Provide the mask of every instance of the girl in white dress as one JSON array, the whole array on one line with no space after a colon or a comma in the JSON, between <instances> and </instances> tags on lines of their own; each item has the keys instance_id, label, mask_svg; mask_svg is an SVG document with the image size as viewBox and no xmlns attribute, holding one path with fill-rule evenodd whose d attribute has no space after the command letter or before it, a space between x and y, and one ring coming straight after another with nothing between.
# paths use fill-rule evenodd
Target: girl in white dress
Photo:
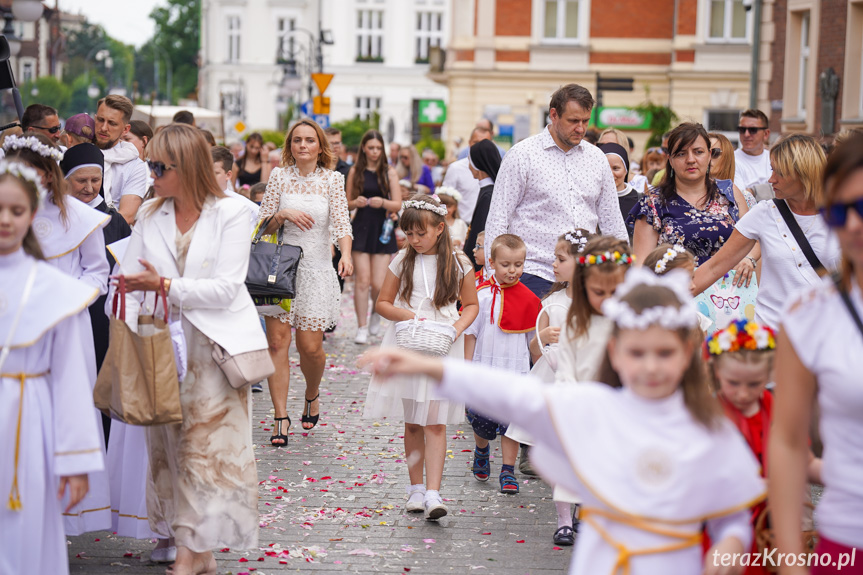
<instances>
[{"instance_id":1,"label":"girl in white dress","mask_svg":"<svg viewBox=\"0 0 863 575\"><path fill-rule=\"evenodd\" d=\"M478 311L476 289L469 261L461 254L456 255L445 222L446 209L432 196L418 195L404 203L401 225L409 244L391 263L376 306L376 312L391 322L383 337L382 346L395 346L395 323L413 319L419 311L420 317L452 324L457 334L448 357L464 359L463 331L476 319ZM430 379L420 376L399 379L389 385L374 376L369 383L363 418L393 417L405 421L404 441L410 481L407 491L409 497L406 509L412 512L425 511L426 519L437 519L448 513L440 495L440 489L446 452L446 425L461 423L464 419L464 403L445 400L436 393ZM461 301L463 308L460 316L455 303ZM423 481L424 466L427 475Z\"/></svg>"},{"instance_id":2,"label":"girl in white dress","mask_svg":"<svg viewBox=\"0 0 863 575\"><path fill-rule=\"evenodd\" d=\"M458 205L461 200L461 195L456 189L445 186L438 186L435 191L440 201L447 209L447 215L445 219L447 224L450 236L455 247L460 250L463 249L468 231L468 225L460 216L458 209Z\"/></svg>"},{"instance_id":3,"label":"girl in white dress","mask_svg":"<svg viewBox=\"0 0 863 575\"><path fill-rule=\"evenodd\" d=\"M36 172L22 165L0 162L0 343L3 347L0 357L0 498L0 573L47 573L63 575L68 573L68 552L61 514L79 503L88 491L88 475L103 469L101 438L89 388L85 352L80 334L91 330L86 308L98 297L99 289L64 274L45 263L32 224L41 196L45 195ZM62 504L57 494L67 497Z\"/></svg>"},{"instance_id":4,"label":"girl in white dress","mask_svg":"<svg viewBox=\"0 0 863 575\"><path fill-rule=\"evenodd\" d=\"M18 161L35 168L47 193L47 199L33 222L32 228L41 246L46 261L71 277L81 280L99 291L100 295L107 293L109 268L105 253L105 246L102 228L110 222L111 217L65 194L66 182L58 163L63 154L46 136L30 133L22 137L10 136L4 140L3 149L9 161ZM63 514L67 536L78 535L86 532L110 529L111 521L108 474L104 470L89 476L90 491L81 504ZM88 327L80 334L87 370L87 378L91 391L95 385L97 370L92 328ZM105 450L103 434L101 435L103 455Z\"/></svg>"},{"instance_id":5,"label":"girl in white dress","mask_svg":"<svg viewBox=\"0 0 863 575\"><path fill-rule=\"evenodd\" d=\"M319 388L325 365L323 338L324 331L336 326L340 313L340 288L336 272L332 265L331 247L336 241L341 252L337 273L345 278L353 273L351 250L353 237L342 174L327 168L335 164L336 157L321 128L311 120L299 120L287 133L282 158L282 167L272 170L260 211L261 220L272 217L264 233L276 233L282 227L285 243L304 249L296 275L296 294L289 313L277 305L261 312L266 318L266 332L276 373L267 379L274 406L276 427L270 443L276 447L285 447L288 441L287 432L291 425L286 406L290 382L290 363L288 352L291 341L291 327L295 328L301 369L306 382L305 405L301 420L303 430L310 430L317 424L319 417Z\"/></svg>"},{"instance_id":6,"label":"girl in white dress","mask_svg":"<svg viewBox=\"0 0 863 575\"><path fill-rule=\"evenodd\" d=\"M738 572L713 558L744 551L752 540L748 508L763 498L764 484L750 449L708 391L699 346L695 340L696 314L688 289L689 279L679 271L662 277L635 267L601 308L614 327L598 377L599 382L554 388L531 377L450 359L443 361L389 348L370 352L360 362L371 366L377 380L392 376L424 376L440 383L436 391L444 397L465 402L524 427L533 437L532 461L544 477L582 496L582 528L569 572L573 575L654 575L660 573L705 573L712 575ZM701 542L705 526L715 544L705 555Z\"/></svg>"}]
</instances>

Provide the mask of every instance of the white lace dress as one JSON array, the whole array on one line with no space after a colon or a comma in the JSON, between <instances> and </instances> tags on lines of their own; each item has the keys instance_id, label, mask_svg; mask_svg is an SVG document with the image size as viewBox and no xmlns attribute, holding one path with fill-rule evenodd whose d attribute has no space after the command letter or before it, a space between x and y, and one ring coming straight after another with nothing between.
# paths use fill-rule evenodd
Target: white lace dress
<instances>
[{"instance_id":1,"label":"white lace dress","mask_svg":"<svg viewBox=\"0 0 863 575\"><path fill-rule=\"evenodd\" d=\"M283 225L285 243L301 247L304 253L297 270L296 296L292 302L290 313L279 310L271 311L261 310L262 314L280 318L282 322L289 322L294 328L311 331L322 331L335 326L340 314L340 291L337 274L332 265L330 245L343 237L353 237L344 185L344 177L339 173L319 167L306 177L301 176L296 166L289 166L282 168L275 168L270 175L260 211L260 218L265 218L285 209L297 209L310 215L315 222L310 230L304 231L289 221Z\"/></svg>"}]
</instances>

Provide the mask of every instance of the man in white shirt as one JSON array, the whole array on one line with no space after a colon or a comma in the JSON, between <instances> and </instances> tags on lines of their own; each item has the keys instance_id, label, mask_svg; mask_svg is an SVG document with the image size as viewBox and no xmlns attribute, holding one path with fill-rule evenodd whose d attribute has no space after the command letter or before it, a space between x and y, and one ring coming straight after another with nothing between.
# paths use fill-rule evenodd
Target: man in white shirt
<instances>
[{"instance_id":1,"label":"man in white shirt","mask_svg":"<svg viewBox=\"0 0 863 575\"><path fill-rule=\"evenodd\" d=\"M454 188L461 193L462 198L458 205L458 209L461 219L470 224L480 190L479 182L474 177L469 168L469 160L466 155L463 159L459 159L451 163L447 168L442 185ZM469 140L467 150L482 139L491 139L491 133L475 128L472 132Z\"/></svg>"},{"instance_id":2,"label":"man in white shirt","mask_svg":"<svg viewBox=\"0 0 863 575\"><path fill-rule=\"evenodd\" d=\"M478 139L486 139L493 140L494 134L494 124L489 118L481 118L475 125L474 132L478 132L483 136ZM470 144L466 147L461 149L457 156L459 160L466 159L468 155ZM496 144L501 157L502 159L506 152L502 147Z\"/></svg>"},{"instance_id":3,"label":"man in white shirt","mask_svg":"<svg viewBox=\"0 0 863 575\"><path fill-rule=\"evenodd\" d=\"M595 146L583 140L595 101L587 89L574 83L560 88L552 95L549 116L551 123L539 134L523 140L510 149L504 158L497 178L486 225L484 242L487 262L491 259L490 247L497 236L506 233L519 235L528 247L521 281L539 297L545 295L554 280L552 267L555 246L559 236L576 228L582 228L592 232L598 229L604 234L628 241L628 236L620 210L614 178L604 153Z\"/></svg>"},{"instance_id":4,"label":"man in white shirt","mask_svg":"<svg viewBox=\"0 0 863 575\"><path fill-rule=\"evenodd\" d=\"M214 172L217 182L220 187L228 197L236 198L242 202L249 212L250 226L249 234L250 238L259 219L259 206L245 197L230 188L230 184L234 162L234 156L228 148L221 146L216 146L211 148Z\"/></svg>"},{"instance_id":5,"label":"man in white shirt","mask_svg":"<svg viewBox=\"0 0 863 575\"><path fill-rule=\"evenodd\" d=\"M133 144L122 140L122 136L131 129L130 123L133 110L133 103L123 95L109 95L98 101L95 123L95 144L103 151L105 168L103 186L107 205L116 209L131 226L134 222L136 214L147 192L147 184L149 172L145 163L140 159L138 151Z\"/></svg>"},{"instance_id":6,"label":"man in white shirt","mask_svg":"<svg viewBox=\"0 0 863 575\"><path fill-rule=\"evenodd\" d=\"M770 162L768 147L770 133L768 119L762 111L755 109L749 109L742 113L739 121L738 130L740 141L740 146L735 152L735 181L741 181L745 188L755 193L755 186L767 184L772 172Z\"/></svg>"}]
</instances>

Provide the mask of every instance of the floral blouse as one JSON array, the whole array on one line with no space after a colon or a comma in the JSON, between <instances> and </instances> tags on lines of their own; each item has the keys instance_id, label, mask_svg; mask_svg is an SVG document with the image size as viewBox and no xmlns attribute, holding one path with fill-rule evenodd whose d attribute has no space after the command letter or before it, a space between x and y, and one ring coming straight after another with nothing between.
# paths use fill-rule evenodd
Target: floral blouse
<instances>
[{"instance_id":1,"label":"floral blouse","mask_svg":"<svg viewBox=\"0 0 863 575\"><path fill-rule=\"evenodd\" d=\"M720 192L717 198L702 210L696 208L687 201L676 195L668 201L663 201L657 188L651 187L633 208L627 219L627 224L634 225L637 220L642 218L659 233L658 243L680 244L695 255L697 265L702 265L720 249L729 238L739 217L738 208L734 201L733 186L731 180L716 180Z\"/></svg>"}]
</instances>

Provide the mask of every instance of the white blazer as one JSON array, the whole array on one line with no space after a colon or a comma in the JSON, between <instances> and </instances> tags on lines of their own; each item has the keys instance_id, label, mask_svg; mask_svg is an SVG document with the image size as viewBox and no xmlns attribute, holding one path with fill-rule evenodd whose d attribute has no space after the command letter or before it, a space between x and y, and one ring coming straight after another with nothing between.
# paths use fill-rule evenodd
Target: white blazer
<instances>
[{"instance_id":1,"label":"white blazer","mask_svg":"<svg viewBox=\"0 0 863 575\"><path fill-rule=\"evenodd\" d=\"M186 258L184 273L180 274L177 267L176 228L173 200L168 199L157 209L153 210L154 199L141 206L127 250L122 260L121 273L130 274L145 270L138 258L151 262L160 276L172 279L168 296L170 303L182 308L183 315L207 337L220 345L231 355L268 348L268 344L255 307L245 285L250 251L249 218L247 209L236 198L210 198L206 200L196 225ZM131 293L126 296L127 323L136 317L140 304L140 293Z\"/></svg>"}]
</instances>

